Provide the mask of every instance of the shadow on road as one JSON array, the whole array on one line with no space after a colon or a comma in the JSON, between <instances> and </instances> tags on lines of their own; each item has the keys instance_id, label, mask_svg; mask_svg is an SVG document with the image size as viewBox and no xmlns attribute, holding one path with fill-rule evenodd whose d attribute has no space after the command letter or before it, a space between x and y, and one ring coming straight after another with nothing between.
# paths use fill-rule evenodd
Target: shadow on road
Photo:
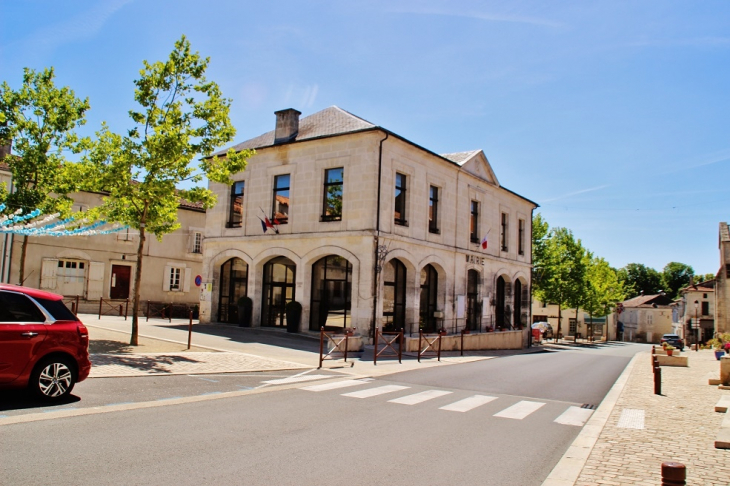
<instances>
[{"instance_id":1,"label":"shadow on road","mask_svg":"<svg viewBox=\"0 0 730 486\"><path fill-rule=\"evenodd\" d=\"M61 407L81 401L80 397L71 394L63 399L51 402L39 399L26 389L8 390L0 392L0 411L5 411L38 408L47 409L43 411L51 411L57 407Z\"/></svg>"},{"instance_id":2,"label":"shadow on road","mask_svg":"<svg viewBox=\"0 0 730 486\"><path fill-rule=\"evenodd\" d=\"M157 355L153 356L133 355L126 356L97 354L90 357L93 366L112 365L120 365L144 371L153 371L161 373L168 373L171 371L165 366L180 362L191 363L197 363L201 361L178 355Z\"/></svg>"},{"instance_id":3,"label":"shadow on road","mask_svg":"<svg viewBox=\"0 0 730 486\"><path fill-rule=\"evenodd\" d=\"M281 347L302 351L315 352L319 352L319 335L315 336L302 333L288 333L284 330L277 329L245 328L221 324L209 325L211 324L195 324L192 330L196 333L226 338L232 341L240 343L256 343ZM174 325L161 326L161 327L178 329L188 331L188 325Z\"/></svg>"}]
</instances>

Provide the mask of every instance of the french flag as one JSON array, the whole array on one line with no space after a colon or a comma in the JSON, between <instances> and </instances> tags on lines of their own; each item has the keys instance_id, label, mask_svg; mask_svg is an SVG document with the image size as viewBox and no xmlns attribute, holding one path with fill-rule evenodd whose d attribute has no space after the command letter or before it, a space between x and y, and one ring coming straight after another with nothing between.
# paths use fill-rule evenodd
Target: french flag
<instances>
[{"instance_id":1,"label":"french flag","mask_svg":"<svg viewBox=\"0 0 730 486\"><path fill-rule=\"evenodd\" d=\"M481 241L481 248L484 250L486 250L488 246L488 232Z\"/></svg>"}]
</instances>

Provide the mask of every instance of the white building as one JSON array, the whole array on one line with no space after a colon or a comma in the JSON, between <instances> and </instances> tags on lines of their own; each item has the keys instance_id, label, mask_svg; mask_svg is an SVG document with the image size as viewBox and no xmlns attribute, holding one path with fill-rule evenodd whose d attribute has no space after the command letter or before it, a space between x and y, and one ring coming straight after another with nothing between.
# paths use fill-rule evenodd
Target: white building
<instances>
[{"instance_id":1,"label":"white building","mask_svg":"<svg viewBox=\"0 0 730 486\"><path fill-rule=\"evenodd\" d=\"M295 299L304 306L299 331L352 326L364 335L372 335L373 328L405 329L406 333L443 328L454 332L466 327L476 330L489 328L514 329L530 323L531 231L532 212L538 205L501 186L482 150L438 155L396 134L334 106L299 120L300 112L290 109L276 112L276 129L233 147L256 150L245 171L235 175L233 186L211 183L210 187L219 197L218 205L207 213L203 270L207 290L202 294L201 321L237 321L236 300L245 294L253 299L253 326L285 326L284 304ZM277 231L263 227L266 218L278 220Z\"/></svg>"}]
</instances>

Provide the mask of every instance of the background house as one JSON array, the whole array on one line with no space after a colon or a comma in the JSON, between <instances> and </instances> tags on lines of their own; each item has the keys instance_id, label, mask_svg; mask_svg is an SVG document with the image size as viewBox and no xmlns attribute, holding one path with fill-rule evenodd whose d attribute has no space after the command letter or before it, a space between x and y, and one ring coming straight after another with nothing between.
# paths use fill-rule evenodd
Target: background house
<instances>
[{"instance_id":1,"label":"background house","mask_svg":"<svg viewBox=\"0 0 730 486\"><path fill-rule=\"evenodd\" d=\"M693 344L697 342L699 335L699 341L703 343L713 338L715 331L715 279L698 283L692 283L688 286L680 290L683 313L681 321L683 328L685 338L687 343ZM699 321L699 330L691 324L696 321Z\"/></svg>"},{"instance_id":2,"label":"background house","mask_svg":"<svg viewBox=\"0 0 730 486\"><path fill-rule=\"evenodd\" d=\"M659 343L662 335L668 333L673 333L674 329L672 325L672 299L663 293L654 295L641 295L623 302L623 311L618 318L619 324L623 326L623 341L632 342Z\"/></svg>"}]
</instances>

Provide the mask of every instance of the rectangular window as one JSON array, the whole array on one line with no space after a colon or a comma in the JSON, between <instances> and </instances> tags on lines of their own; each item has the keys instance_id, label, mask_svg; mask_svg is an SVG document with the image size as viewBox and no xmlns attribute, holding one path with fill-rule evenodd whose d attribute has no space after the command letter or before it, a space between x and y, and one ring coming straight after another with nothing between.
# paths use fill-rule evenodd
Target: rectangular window
<instances>
[{"instance_id":1,"label":"rectangular window","mask_svg":"<svg viewBox=\"0 0 730 486\"><path fill-rule=\"evenodd\" d=\"M439 234L438 219L438 188L434 186L430 186L429 203L429 232Z\"/></svg>"},{"instance_id":2,"label":"rectangular window","mask_svg":"<svg viewBox=\"0 0 730 486\"><path fill-rule=\"evenodd\" d=\"M395 184L395 196L394 219L396 224L403 225L407 225L406 214L406 175L396 173Z\"/></svg>"},{"instance_id":3,"label":"rectangular window","mask_svg":"<svg viewBox=\"0 0 730 486\"><path fill-rule=\"evenodd\" d=\"M508 215L505 213L501 213L501 251L508 252Z\"/></svg>"},{"instance_id":4,"label":"rectangular window","mask_svg":"<svg viewBox=\"0 0 730 486\"><path fill-rule=\"evenodd\" d=\"M192 252L197 254L201 254L202 252L202 233L200 232L195 232L193 235L193 245Z\"/></svg>"},{"instance_id":5,"label":"rectangular window","mask_svg":"<svg viewBox=\"0 0 730 486\"><path fill-rule=\"evenodd\" d=\"M237 228L242 226L242 217L244 197L245 181L238 181L233 184L231 188L230 205L229 219L228 220L227 227L232 228Z\"/></svg>"},{"instance_id":6,"label":"rectangular window","mask_svg":"<svg viewBox=\"0 0 730 486\"><path fill-rule=\"evenodd\" d=\"M709 308L709 302L703 302L701 303L702 307L701 315L704 316L708 316L710 315Z\"/></svg>"},{"instance_id":7,"label":"rectangular window","mask_svg":"<svg viewBox=\"0 0 730 486\"><path fill-rule=\"evenodd\" d=\"M278 224L288 224L288 215L290 203L290 174L283 175L275 176L273 200L273 211L272 209L273 218L277 220Z\"/></svg>"},{"instance_id":8,"label":"rectangular window","mask_svg":"<svg viewBox=\"0 0 730 486\"><path fill-rule=\"evenodd\" d=\"M478 243L480 242L478 234L479 201L471 201L471 206L470 229L470 239L472 243Z\"/></svg>"},{"instance_id":9,"label":"rectangular window","mask_svg":"<svg viewBox=\"0 0 730 486\"><path fill-rule=\"evenodd\" d=\"M340 221L342 217L343 176L343 168L325 169L324 191L323 200L323 211L321 221Z\"/></svg>"},{"instance_id":10,"label":"rectangular window","mask_svg":"<svg viewBox=\"0 0 730 486\"><path fill-rule=\"evenodd\" d=\"M172 267L170 274L170 291L181 291L181 278L182 268Z\"/></svg>"},{"instance_id":11,"label":"rectangular window","mask_svg":"<svg viewBox=\"0 0 730 486\"><path fill-rule=\"evenodd\" d=\"M520 255L524 255L524 248L525 226L525 220L523 219L519 219L519 224L518 247L518 251Z\"/></svg>"}]
</instances>

